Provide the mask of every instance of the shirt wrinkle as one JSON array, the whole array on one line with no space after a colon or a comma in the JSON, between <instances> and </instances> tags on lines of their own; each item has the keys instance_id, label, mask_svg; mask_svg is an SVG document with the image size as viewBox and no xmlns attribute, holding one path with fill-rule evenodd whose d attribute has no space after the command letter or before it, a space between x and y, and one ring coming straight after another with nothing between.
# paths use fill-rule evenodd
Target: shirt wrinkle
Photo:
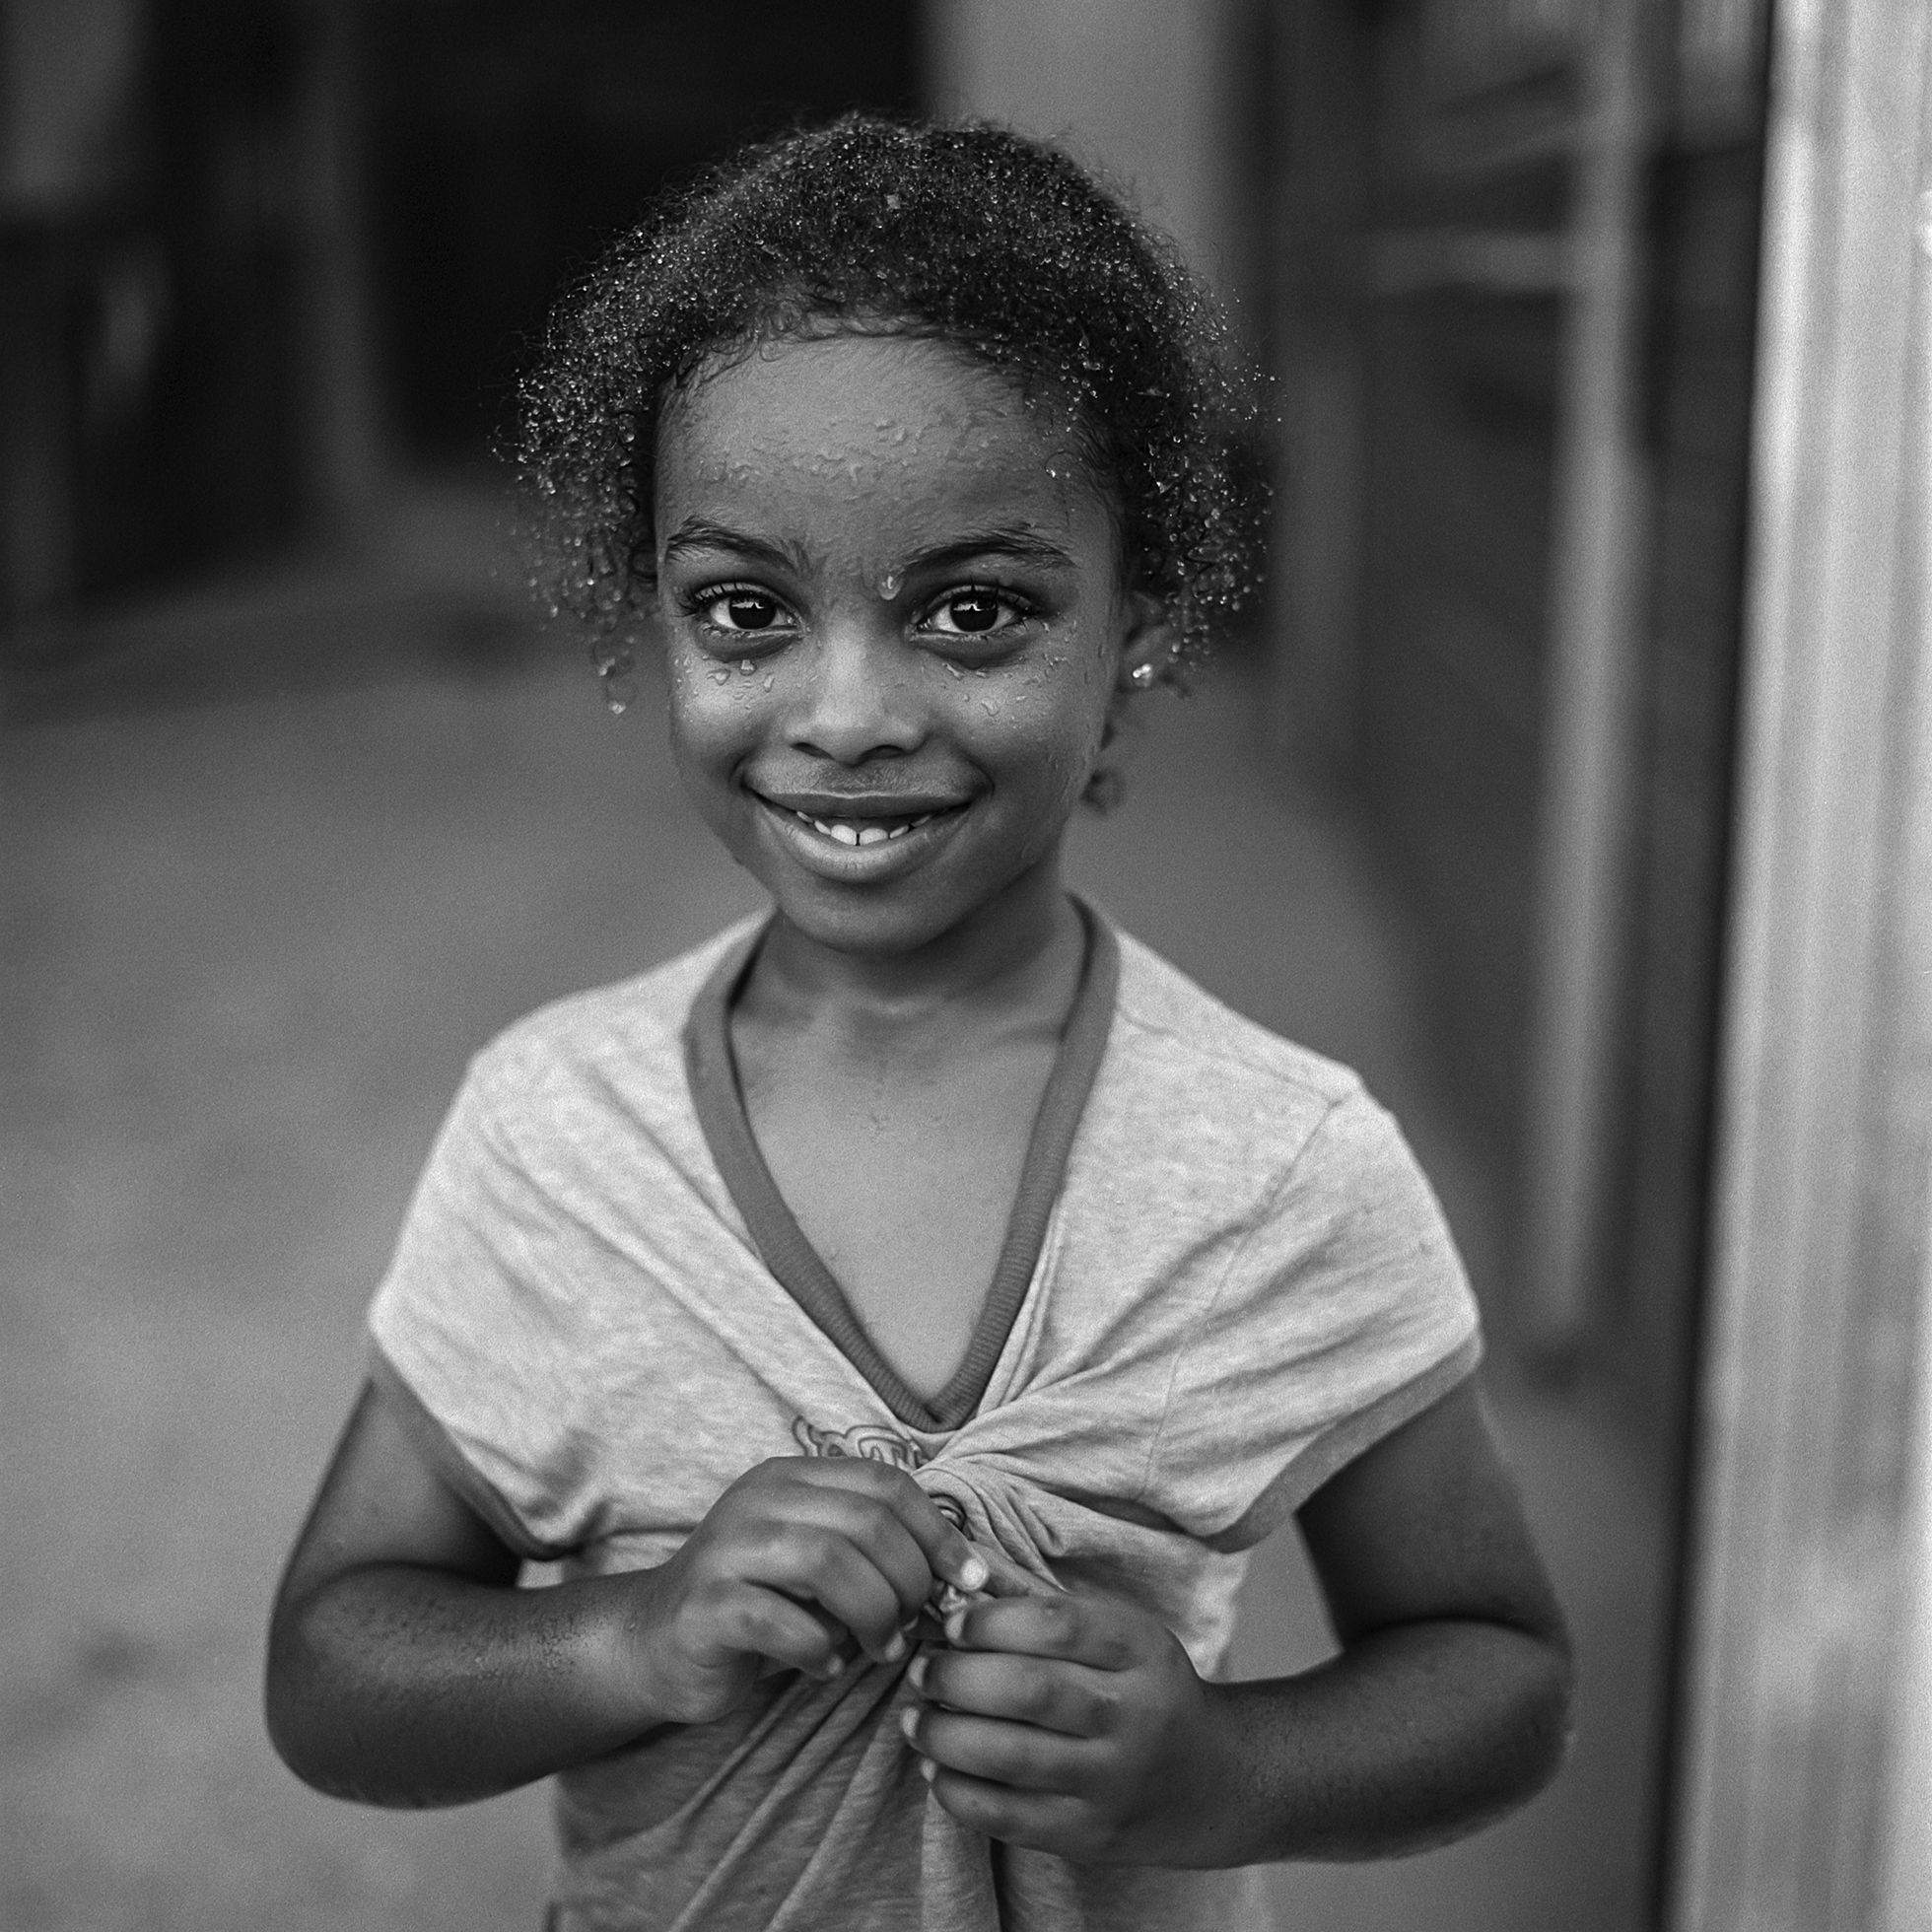
<instances>
[{"instance_id":1,"label":"shirt wrinkle","mask_svg":"<svg viewBox=\"0 0 1932 1932\"><path fill-rule=\"evenodd\" d=\"M708 1154L686 1074L683 1027L700 988L756 922L746 922L655 972L550 1005L477 1056L436 1145L370 1315L371 1338L407 1395L515 1522L589 1527L562 1562L566 1577L602 1576L667 1559L731 1482L771 1456L861 1456L905 1469L1026 1583L1120 1590L1172 1629L1204 1676L1220 1670L1247 1550L1299 1483L1369 1447L1471 1358L1476 1312L1433 1198L1391 1121L1345 1069L1318 1079L1282 1064L1297 1055L1125 936L1104 1054L1076 1125L1038 1259L976 1412L946 1431L908 1426L767 1269ZM932 1803L892 1720L903 1691L868 1665L824 1687L782 1673L717 1726L661 1727L636 1749L569 1770L558 1780L560 1926L578 1932L838 1926L840 1932L1190 1932L1263 1924L1243 1874L1090 1868L990 1845Z\"/></svg>"}]
</instances>

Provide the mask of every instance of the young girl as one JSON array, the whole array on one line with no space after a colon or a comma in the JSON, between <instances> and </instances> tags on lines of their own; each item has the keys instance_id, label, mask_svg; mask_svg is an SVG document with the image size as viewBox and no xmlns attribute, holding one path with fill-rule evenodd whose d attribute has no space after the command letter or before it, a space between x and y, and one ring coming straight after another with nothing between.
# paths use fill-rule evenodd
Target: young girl
<instances>
[{"instance_id":1,"label":"young girl","mask_svg":"<svg viewBox=\"0 0 1932 1932\"><path fill-rule=\"evenodd\" d=\"M1157 243L1059 152L1004 132L850 119L747 153L658 211L575 298L528 394L526 454L564 531L561 590L614 635L646 624L668 664L670 741L691 796L774 908L665 967L539 1011L478 1056L437 1144L372 1314L371 1373L288 1567L271 1628L267 1718L283 1757L319 1789L393 1806L455 1803L557 1774L559 1928L1206 1928L1266 1924L1248 1867L1410 1850L1465 1831L1539 1788L1561 1756L1568 1671L1560 1619L1470 1388L1478 1320L1438 1209L1396 1130L1349 1072L1241 1020L1063 889L1058 855L1123 703L1163 679L1247 585L1256 514L1238 449L1248 427L1205 305ZM1302 1676L1237 1684L1218 1676L1247 1551L1293 1514L1321 1578L1342 1650ZM566 1580L518 1590L519 1564L549 1558Z\"/></svg>"}]
</instances>

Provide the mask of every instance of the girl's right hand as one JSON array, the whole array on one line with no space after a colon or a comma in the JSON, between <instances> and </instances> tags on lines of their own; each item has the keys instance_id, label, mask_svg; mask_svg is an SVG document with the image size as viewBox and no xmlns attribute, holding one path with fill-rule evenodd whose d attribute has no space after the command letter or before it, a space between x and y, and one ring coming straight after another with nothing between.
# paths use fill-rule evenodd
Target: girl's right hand
<instances>
[{"instance_id":1,"label":"girl's right hand","mask_svg":"<svg viewBox=\"0 0 1932 1932\"><path fill-rule=\"evenodd\" d=\"M658 1568L639 1573L617 1632L620 1672L659 1722L707 1722L727 1712L746 1696L767 1661L828 1681L843 1672L852 1645L880 1664L896 1664L909 1654L905 1629L941 1582L977 1592L990 1580L986 1561L906 1473L865 1459L790 1457L766 1461L725 1489L676 1554Z\"/></svg>"}]
</instances>

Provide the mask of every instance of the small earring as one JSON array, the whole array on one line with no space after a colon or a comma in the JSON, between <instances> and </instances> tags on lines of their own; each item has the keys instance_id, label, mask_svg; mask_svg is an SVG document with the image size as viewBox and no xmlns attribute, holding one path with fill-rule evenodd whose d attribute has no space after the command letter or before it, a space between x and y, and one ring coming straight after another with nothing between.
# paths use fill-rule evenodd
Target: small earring
<instances>
[{"instance_id":1,"label":"small earring","mask_svg":"<svg viewBox=\"0 0 1932 1932\"><path fill-rule=\"evenodd\" d=\"M1158 674L1156 666L1150 662L1143 662L1135 666L1130 673L1130 680L1135 687L1144 690L1152 686Z\"/></svg>"}]
</instances>

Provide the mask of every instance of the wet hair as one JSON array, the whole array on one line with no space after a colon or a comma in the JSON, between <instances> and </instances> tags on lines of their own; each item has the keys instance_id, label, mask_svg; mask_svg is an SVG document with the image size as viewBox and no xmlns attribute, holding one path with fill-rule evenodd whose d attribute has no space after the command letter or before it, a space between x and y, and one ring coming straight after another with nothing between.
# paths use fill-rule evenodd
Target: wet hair
<instances>
[{"instance_id":1,"label":"wet hair","mask_svg":"<svg viewBox=\"0 0 1932 1932\"><path fill-rule=\"evenodd\" d=\"M664 195L557 307L538 363L522 383L517 459L542 510L541 586L551 605L589 620L600 665L608 665L655 577L654 484L657 428L667 399L717 358L831 326L940 338L1012 379L1027 399L1066 410L1089 475L1114 514L1127 581L1169 604L1183 648L1162 677L1177 682L1214 630L1251 596L1257 580L1262 503L1255 400L1216 307L1167 243L1059 148L984 122L937 126L856 113L746 148Z\"/></svg>"}]
</instances>

